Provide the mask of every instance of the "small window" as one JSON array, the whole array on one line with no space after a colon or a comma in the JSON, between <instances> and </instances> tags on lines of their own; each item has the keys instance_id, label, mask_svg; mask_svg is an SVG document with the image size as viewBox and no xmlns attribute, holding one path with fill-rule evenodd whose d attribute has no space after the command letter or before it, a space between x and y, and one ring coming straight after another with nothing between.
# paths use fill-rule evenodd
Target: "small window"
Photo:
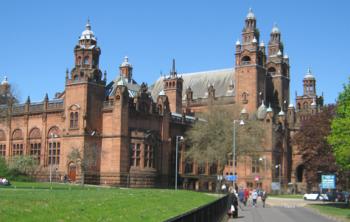
<instances>
[{"instance_id":1,"label":"small window","mask_svg":"<svg viewBox=\"0 0 350 222\"><path fill-rule=\"evenodd\" d=\"M34 156L35 160L36 158L37 164L40 164L40 160L41 148L41 143L31 143L30 146L31 146L30 155Z\"/></svg>"},{"instance_id":2,"label":"small window","mask_svg":"<svg viewBox=\"0 0 350 222\"><path fill-rule=\"evenodd\" d=\"M249 56L244 56L242 59L242 65L246 65L250 64L251 60Z\"/></svg>"},{"instance_id":3,"label":"small window","mask_svg":"<svg viewBox=\"0 0 350 222\"><path fill-rule=\"evenodd\" d=\"M257 157L252 157L252 173L259 173L260 171L259 162L259 158Z\"/></svg>"},{"instance_id":4,"label":"small window","mask_svg":"<svg viewBox=\"0 0 350 222\"><path fill-rule=\"evenodd\" d=\"M70 128L78 128L78 116L79 118L78 112L71 112L70 115Z\"/></svg>"},{"instance_id":5,"label":"small window","mask_svg":"<svg viewBox=\"0 0 350 222\"><path fill-rule=\"evenodd\" d=\"M51 165L59 164L60 158L60 142L50 142L49 145L49 151L48 160L48 164Z\"/></svg>"},{"instance_id":6,"label":"small window","mask_svg":"<svg viewBox=\"0 0 350 222\"><path fill-rule=\"evenodd\" d=\"M274 67L270 67L268 70L268 74L272 76L274 76L276 73L276 69Z\"/></svg>"},{"instance_id":7,"label":"small window","mask_svg":"<svg viewBox=\"0 0 350 222\"><path fill-rule=\"evenodd\" d=\"M0 156L1 156L5 157L6 155L6 145L5 144L1 144L0 147Z\"/></svg>"},{"instance_id":8,"label":"small window","mask_svg":"<svg viewBox=\"0 0 350 222\"><path fill-rule=\"evenodd\" d=\"M87 65L89 64L89 57L88 56L84 58L84 64Z\"/></svg>"}]
</instances>

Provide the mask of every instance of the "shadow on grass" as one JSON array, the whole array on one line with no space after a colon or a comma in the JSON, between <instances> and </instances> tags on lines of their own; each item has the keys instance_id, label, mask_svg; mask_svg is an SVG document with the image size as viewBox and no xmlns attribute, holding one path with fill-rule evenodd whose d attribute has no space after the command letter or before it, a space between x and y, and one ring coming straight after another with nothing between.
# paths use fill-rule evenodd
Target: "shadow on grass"
<instances>
[{"instance_id":1,"label":"shadow on grass","mask_svg":"<svg viewBox=\"0 0 350 222\"><path fill-rule=\"evenodd\" d=\"M322 203L316 204L318 203L311 204L309 205L318 210L322 213L338 216L348 219L350 219L350 205L344 202L337 203L333 202L328 202L330 203L325 202L327 203Z\"/></svg>"}]
</instances>

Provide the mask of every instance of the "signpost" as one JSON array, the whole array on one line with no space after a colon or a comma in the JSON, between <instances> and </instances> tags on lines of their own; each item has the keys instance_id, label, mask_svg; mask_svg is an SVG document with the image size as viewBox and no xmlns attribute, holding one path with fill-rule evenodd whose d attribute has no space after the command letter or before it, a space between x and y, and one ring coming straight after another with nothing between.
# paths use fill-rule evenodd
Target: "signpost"
<instances>
[{"instance_id":1,"label":"signpost","mask_svg":"<svg viewBox=\"0 0 350 222\"><path fill-rule=\"evenodd\" d=\"M226 178L225 179L228 181L236 181L237 179L237 175L228 175L224 177Z\"/></svg>"},{"instance_id":2,"label":"signpost","mask_svg":"<svg viewBox=\"0 0 350 222\"><path fill-rule=\"evenodd\" d=\"M272 182L271 185L271 189L274 191L279 191L281 187L279 182Z\"/></svg>"},{"instance_id":3,"label":"signpost","mask_svg":"<svg viewBox=\"0 0 350 222\"><path fill-rule=\"evenodd\" d=\"M336 176L334 175L322 175L322 179L321 183L322 189L335 189L336 187Z\"/></svg>"}]
</instances>

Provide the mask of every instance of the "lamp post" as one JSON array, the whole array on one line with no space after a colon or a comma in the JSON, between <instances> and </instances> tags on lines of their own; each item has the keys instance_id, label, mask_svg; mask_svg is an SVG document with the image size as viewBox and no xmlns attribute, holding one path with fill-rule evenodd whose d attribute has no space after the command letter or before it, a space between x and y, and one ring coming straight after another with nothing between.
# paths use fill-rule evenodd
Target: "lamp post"
<instances>
[{"instance_id":1,"label":"lamp post","mask_svg":"<svg viewBox=\"0 0 350 222\"><path fill-rule=\"evenodd\" d=\"M239 126L240 124L241 126L245 124L243 120L233 120L233 145L232 149L233 157L232 161L233 167L233 174L234 180L232 182L233 188L235 188L235 183L236 177L235 179L236 175L236 161L235 163L236 157L236 122L239 122Z\"/></svg>"},{"instance_id":2,"label":"lamp post","mask_svg":"<svg viewBox=\"0 0 350 222\"><path fill-rule=\"evenodd\" d=\"M280 187L279 186L280 190L279 188L279 194L281 194L281 164L279 164L275 166L276 170L278 168L279 181Z\"/></svg>"},{"instance_id":3,"label":"lamp post","mask_svg":"<svg viewBox=\"0 0 350 222\"><path fill-rule=\"evenodd\" d=\"M260 157L259 160L260 161L264 160L264 182L266 183L267 180L267 167L266 160L267 162L266 157L267 156L262 156L264 157ZM265 183L265 187L266 185Z\"/></svg>"},{"instance_id":4,"label":"lamp post","mask_svg":"<svg viewBox=\"0 0 350 222\"><path fill-rule=\"evenodd\" d=\"M179 142L183 140L184 139L183 136L176 136L176 148L175 157L176 155L175 160L175 190L177 190L177 186L178 176L177 178L178 172L178 148Z\"/></svg>"}]
</instances>

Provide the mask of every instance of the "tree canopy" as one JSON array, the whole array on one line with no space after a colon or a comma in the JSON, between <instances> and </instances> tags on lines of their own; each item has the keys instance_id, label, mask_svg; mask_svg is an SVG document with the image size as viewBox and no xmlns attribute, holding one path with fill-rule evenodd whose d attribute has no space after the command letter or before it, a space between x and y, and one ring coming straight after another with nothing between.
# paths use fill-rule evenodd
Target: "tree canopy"
<instances>
[{"instance_id":1,"label":"tree canopy","mask_svg":"<svg viewBox=\"0 0 350 222\"><path fill-rule=\"evenodd\" d=\"M203 113L201 117L186 134L186 138L188 142L189 148L185 153L186 157L198 162L199 163L206 163L204 162L219 164L221 167L220 171L222 171L225 164L227 164L228 158L232 155L233 143L233 116L234 111L228 109L223 107L210 107L207 112ZM236 156L253 154L261 148L262 140L264 136L263 124L258 121L247 120L249 121L244 121L244 125L241 126L239 122L236 122Z\"/></svg>"},{"instance_id":2,"label":"tree canopy","mask_svg":"<svg viewBox=\"0 0 350 222\"><path fill-rule=\"evenodd\" d=\"M322 111L313 115L310 115L308 119L304 120L301 124L300 130L297 132L293 138L293 143L298 146L298 151L302 158L303 165L305 166L305 172L308 184L316 184L319 178L317 172L329 173L333 172L334 174L337 170L337 166L335 163L335 159L331 145L327 141L327 137L330 132L330 126L332 119L334 116L334 106L327 106L322 109Z\"/></svg>"},{"instance_id":3,"label":"tree canopy","mask_svg":"<svg viewBox=\"0 0 350 222\"><path fill-rule=\"evenodd\" d=\"M343 170L350 170L350 79L349 83L345 85L343 91L339 94L338 98L336 111L336 115L331 124L331 132L328 138L329 143L332 145L337 163L341 166Z\"/></svg>"}]
</instances>

